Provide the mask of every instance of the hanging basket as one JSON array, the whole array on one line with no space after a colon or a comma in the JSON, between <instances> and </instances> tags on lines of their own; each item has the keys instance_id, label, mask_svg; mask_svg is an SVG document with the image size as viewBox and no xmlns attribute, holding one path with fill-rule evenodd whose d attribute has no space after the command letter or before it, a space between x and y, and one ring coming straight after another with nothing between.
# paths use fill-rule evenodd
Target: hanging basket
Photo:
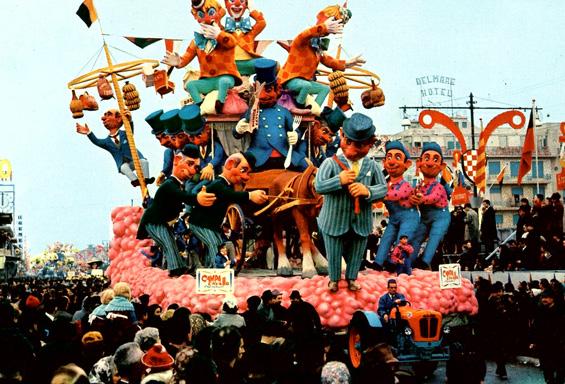
<instances>
[{"instance_id":1,"label":"hanging basket","mask_svg":"<svg viewBox=\"0 0 565 384\"><path fill-rule=\"evenodd\" d=\"M97 87L99 95L103 101L114 97L112 88L109 82L105 77L103 74L100 74L97 81Z\"/></svg>"},{"instance_id":2,"label":"hanging basket","mask_svg":"<svg viewBox=\"0 0 565 384\"><path fill-rule=\"evenodd\" d=\"M349 99L349 87L346 80L344 73L341 71L335 71L328 75L329 84L334 96L334 100L337 105L343 105L348 103Z\"/></svg>"},{"instance_id":3,"label":"hanging basket","mask_svg":"<svg viewBox=\"0 0 565 384\"><path fill-rule=\"evenodd\" d=\"M84 110L91 111L95 111L99 109L98 103L97 102L95 98L87 92L85 91L79 98L82 104Z\"/></svg>"},{"instance_id":4,"label":"hanging basket","mask_svg":"<svg viewBox=\"0 0 565 384\"><path fill-rule=\"evenodd\" d=\"M159 70L154 72L154 85L156 92L162 96L169 93L174 91L175 86L173 82L169 81L167 73L165 70Z\"/></svg>"},{"instance_id":5,"label":"hanging basket","mask_svg":"<svg viewBox=\"0 0 565 384\"><path fill-rule=\"evenodd\" d=\"M135 85L132 84L126 81L126 83L123 87L122 90L127 108L131 111L139 109L140 105L140 99L139 94L136 89Z\"/></svg>"},{"instance_id":6,"label":"hanging basket","mask_svg":"<svg viewBox=\"0 0 565 384\"><path fill-rule=\"evenodd\" d=\"M364 91L361 95L361 100L364 108L369 109L382 106L385 102L385 97L383 92L381 88L377 86L371 78L371 89Z\"/></svg>"},{"instance_id":7,"label":"hanging basket","mask_svg":"<svg viewBox=\"0 0 565 384\"><path fill-rule=\"evenodd\" d=\"M83 109L83 105L80 99L79 98L78 99L74 90L72 90L72 98L70 104L70 109L72 113L73 118L78 119L78 118L82 118L84 116Z\"/></svg>"}]
</instances>

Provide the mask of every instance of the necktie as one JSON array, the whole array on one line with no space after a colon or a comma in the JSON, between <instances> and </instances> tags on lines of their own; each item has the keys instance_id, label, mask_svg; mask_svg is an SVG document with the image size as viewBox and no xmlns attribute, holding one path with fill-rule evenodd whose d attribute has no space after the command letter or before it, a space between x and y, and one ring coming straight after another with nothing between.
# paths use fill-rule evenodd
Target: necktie
<instances>
[{"instance_id":1,"label":"necktie","mask_svg":"<svg viewBox=\"0 0 565 384\"><path fill-rule=\"evenodd\" d=\"M352 161L351 170L355 173L356 177L359 173L359 161L354 161L353 163Z\"/></svg>"},{"instance_id":2,"label":"necktie","mask_svg":"<svg viewBox=\"0 0 565 384\"><path fill-rule=\"evenodd\" d=\"M119 136L117 135L113 136L111 136L115 144L118 145L120 144Z\"/></svg>"}]
</instances>

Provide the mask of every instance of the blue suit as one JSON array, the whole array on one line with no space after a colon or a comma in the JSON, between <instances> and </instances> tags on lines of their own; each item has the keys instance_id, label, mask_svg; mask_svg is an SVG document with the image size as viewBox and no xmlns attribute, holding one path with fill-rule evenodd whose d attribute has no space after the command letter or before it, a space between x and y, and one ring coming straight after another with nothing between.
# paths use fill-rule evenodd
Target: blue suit
<instances>
[{"instance_id":1,"label":"blue suit","mask_svg":"<svg viewBox=\"0 0 565 384\"><path fill-rule=\"evenodd\" d=\"M387 187L381 169L374 160L365 157L360 166L359 173L355 180L365 185L370 190L370 196L366 198L359 198L360 214L354 214L354 202L347 189L340 184L339 175L342 169L333 158L326 159L322 164L316 176L315 183L316 191L324 196L324 200L318 220L318 226L323 235L329 264L330 281L338 281L341 277L341 257L344 256L347 262L346 279L355 281L366 249L367 238L372 229L372 202L385 197ZM343 164L348 164L347 159L341 154L337 156Z\"/></svg>"},{"instance_id":2,"label":"blue suit","mask_svg":"<svg viewBox=\"0 0 565 384\"><path fill-rule=\"evenodd\" d=\"M317 148L311 147L311 155L310 160L315 167L319 168L324 160L327 158L325 151L321 148ZM304 167L307 168L306 158L308 157L308 147L309 143L308 140L302 140L297 146L296 151L302 158L302 159L299 165L300 168Z\"/></svg>"},{"instance_id":3,"label":"blue suit","mask_svg":"<svg viewBox=\"0 0 565 384\"><path fill-rule=\"evenodd\" d=\"M132 156L127 139L126 132L123 130L119 130L118 132L120 144L116 145L112 138L109 136L103 139L99 139L91 131L87 136L92 143L97 146L104 149L109 152L112 156L119 171L123 163L132 161ZM145 159L138 149L137 154L140 159Z\"/></svg>"},{"instance_id":4,"label":"blue suit","mask_svg":"<svg viewBox=\"0 0 565 384\"><path fill-rule=\"evenodd\" d=\"M397 293L391 296L388 292L379 298L378 308L377 312L380 317L383 318L385 314L390 316L390 311L394 308L395 304L395 300L399 299L402 300L406 300L404 295L401 293Z\"/></svg>"},{"instance_id":5,"label":"blue suit","mask_svg":"<svg viewBox=\"0 0 565 384\"><path fill-rule=\"evenodd\" d=\"M253 132L253 136L248 151L252 153L256 159L256 167L259 168L267 162L273 150L277 151L284 157L286 157L289 147L287 135L292 129L293 117L289 110L279 105L269 108L260 108L258 128ZM291 160L291 164L300 169L300 164L303 159L297 151L293 151ZM243 136L234 131L233 132L236 139L239 139ZM246 115L246 120L249 121L250 111Z\"/></svg>"},{"instance_id":6,"label":"blue suit","mask_svg":"<svg viewBox=\"0 0 565 384\"><path fill-rule=\"evenodd\" d=\"M217 138L214 138L214 153L213 158L211 149L212 145L210 141L206 146L205 151L202 157L201 164L201 169L207 165L211 163L214 169L215 176L221 174L224 163L227 158L223 147Z\"/></svg>"},{"instance_id":7,"label":"blue suit","mask_svg":"<svg viewBox=\"0 0 565 384\"><path fill-rule=\"evenodd\" d=\"M393 244L398 242L400 235L407 235L410 242L411 242L418 227L420 218L417 208L406 208L401 206L398 201L393 201L385 200L384 203L389 213L389 220L385 230L381 238L374 262L382 266L384 262L388 257L390 249ZM395 186L398 188L404 183L408 183L404 180L402 180L400 185Z\"/></svg>"},{"instance_id":8,"label":"blue suit","mask_svg":"<svg viewBox=\"0 0 565 384\"><path fill-rule=\"evenodd\" d=\"M419 205L420 215L420 223L415 233L413 243L414 251L410 258L412 264L418 256L421 245L428 234L428 240L421 259L427 264L430 265L437 249L439 245L449 228L451 219L451 215L447 206L443 208L436 207L432 205ZM434 186L438 184L436 180L427 190L422 191L425 196L432 192Z\"/></svg>"},{"instance_id":9,"label":"blue suit","mask_svg":"<svg viewBox=\"0 0 565 384\"><path fill-rule=\"evenodd\" d=\"M161 171L166 177L167 178L171 176L173 167L173 163L175 152L174 150L170 148L166 148L163 155L163 164L162 171Z\"/></svg>"}]
</instances>

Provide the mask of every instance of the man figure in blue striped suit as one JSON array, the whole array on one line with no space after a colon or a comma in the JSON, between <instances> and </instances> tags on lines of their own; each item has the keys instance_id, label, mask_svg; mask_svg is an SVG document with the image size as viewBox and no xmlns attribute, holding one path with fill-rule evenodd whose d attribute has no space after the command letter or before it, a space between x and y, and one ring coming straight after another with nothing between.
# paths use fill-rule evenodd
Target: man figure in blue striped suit
<instances>
[{"instance_id":1,"label":"man figure in blue striped suit","mask_svg":"<svg viewBox=\"0 0 565 384\"><path fill-rule=\"evenodd\" d=\"M361 287L356 281L359 269L365 252L368 237L372 228L372 203L384 197L387 191L387 186L381 170L375 161L366 156L376 141L375 128L371 119L361 113L354 113L350 118L346 119L340 132L340 151L331 158L324 160L316 176L315 185L316 191L324 196L324 202L318 220L318 224L323 237L329 264L329 290L336 293L341 275L341 257L345 258L347 265L345 275L350 291L358 291Z\"/></svg>"}]
</instances>

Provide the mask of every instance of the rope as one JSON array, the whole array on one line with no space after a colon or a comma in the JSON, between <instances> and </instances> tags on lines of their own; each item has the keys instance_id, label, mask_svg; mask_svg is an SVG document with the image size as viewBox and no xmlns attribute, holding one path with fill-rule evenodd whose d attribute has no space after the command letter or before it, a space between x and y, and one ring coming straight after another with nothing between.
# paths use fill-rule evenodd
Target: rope
<instances>
[{"instance_id":1,"label":"rope","mask_svg":"<svg viewBox=\"0 0 565 384\"><path fill-rule=\"evenodd\" d=\"M86 62L79 71L77 76L81 74L83 72L84 68L88 66L88 65L94 58L96 55L96 59L95 59L91 68L92 71L92 69L98 60L99 57L103 49L103 46L101 46L96 53L93 54Z\"/></svg>"},{"instance_id":2,"label":"rope","mask_svg":"<svg viewBox=\"0 0 565 384\"><path fill-rule=\"evenodd\" d=\"M114 46L111 46L111 48L126 54L127 55L131 56L138 59L142 59L142 58L133 54L123 50Z\"/></svg>"}]
</instances>

